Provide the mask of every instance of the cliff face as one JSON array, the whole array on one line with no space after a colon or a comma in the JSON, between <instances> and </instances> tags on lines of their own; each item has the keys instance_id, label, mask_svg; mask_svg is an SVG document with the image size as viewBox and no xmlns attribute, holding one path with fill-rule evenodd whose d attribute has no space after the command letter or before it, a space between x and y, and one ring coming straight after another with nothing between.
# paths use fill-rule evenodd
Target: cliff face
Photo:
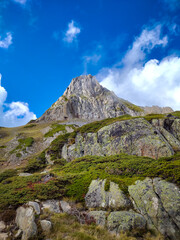
<instances>
[{"instance_id":1,"label":"cliff face","mask_svg":"<svg viewBox=\"0 0 180 240\"><path fill-rule=\"evenodd\" d=\"M95 120L115 117L127 114L134 116L141 115L143 111L140 107L130 103L127 101L119 98L112 92L105 88L101 86L95 78L91 75L85 75L72 79L72 80L69 86L64 93L63 96L58 99L42 116L38 121L49 122L47 121L61 120L78 119Z\"/></svg>"}]
</instances>

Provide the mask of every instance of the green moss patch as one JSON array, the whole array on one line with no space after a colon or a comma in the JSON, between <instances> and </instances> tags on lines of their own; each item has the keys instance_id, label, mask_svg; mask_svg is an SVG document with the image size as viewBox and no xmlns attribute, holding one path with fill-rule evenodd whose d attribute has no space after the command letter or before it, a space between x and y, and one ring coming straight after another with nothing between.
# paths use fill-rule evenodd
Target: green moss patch
<instances>
[{"instance_id":1,"label":"green moss patch","mask_svg":"<svg viewBox=\"0 0 180 240\"><path fill-rule=\"evenodd\" d=\"M47 132L47 133L43 136L47 138L48 137L53 137L54 134L58 132L63 131L65 134L66 132L66 125L56 124L52 124L51 129L51 130Z\"/></svg>"},{"instance_id":2,"label":"green moss patch","mask_svg":"<svg viewBox=\"0 0 180 240\"><path fill-rule=\"evenodd\" d=\"M26 151L27 146L28 147L31 147L32 146L34 142L34 138L30 137L26 138L18 139L19 144L18 145L17 147L10 152L10 154L16 153L20 151Z\"/></svg>"},{"instance_id":3,"label":"green moss patch","mask_svg":"<svg viewBox=\"0 0 180 240\"><path fill-rule=\"evenodd\" d=\"M32 159L30 159L28 163L24 169L25 172L28 172L33 173L42 169L46 167L47 165L45 155L45 151L43 151L40 155Z\"/></svg>"}]
</instances>

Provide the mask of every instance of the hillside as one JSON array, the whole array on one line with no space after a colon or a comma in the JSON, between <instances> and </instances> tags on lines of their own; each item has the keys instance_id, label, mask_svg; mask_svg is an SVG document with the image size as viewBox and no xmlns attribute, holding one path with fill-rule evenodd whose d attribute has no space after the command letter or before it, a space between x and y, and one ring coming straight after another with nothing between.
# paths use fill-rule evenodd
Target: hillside
<instances>
[{"instance_id":1,"label":"hillside","mask_svg":"<svg viewBox=\"0 0 180 240\"><path fill-rule=\"evenodd\" d=\"M38 119L20 127L14 128L0 128L0 239L72 239L76 240L117 239L138 240L169 239L175 240L180 239L180 112L174 112L169 108L154 107L150 108L137 106L125 100L119 98L112 92L102 87L91 75L74 78L63 95Z\"/></svg>"}]
</instances>

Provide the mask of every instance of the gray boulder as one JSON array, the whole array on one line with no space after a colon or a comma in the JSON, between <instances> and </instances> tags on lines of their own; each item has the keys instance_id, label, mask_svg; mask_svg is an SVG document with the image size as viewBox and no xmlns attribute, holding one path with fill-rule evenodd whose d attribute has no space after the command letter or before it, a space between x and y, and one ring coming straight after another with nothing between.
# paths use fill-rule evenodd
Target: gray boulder
<instances>
[{"instance_id":1,"label":"gray boulder","mask_svg":"<svg viewBox=\"0 0 180 240\"><path fill-rule=\"evenodd\" d=\"M141 215L132 211L116 211L118 212L113 212L108 216L107 223L108 230L112 232L117 234L123 231L124 232L136 230L145 230L146 228L146 219Z\"/></svg>"},{"instance_id":2,"label":"gray boulder","mask_svg":"<svg viewBox=\"0 0 180 240\"><path fill-rule=\"evenodd\" d=\"M94 218L96 222L96 224L101 226L105 226L106 222L106 216L107 212L105 211L91 211L87 214L90 216Z\"/></svg>"},{"instance_id":3,"label":"gray boulder","mask_svg":"<svg viewBox=\"0 0 180 240\"><path fill-rule=\"evenodd\" d=\"M180 230L178 226L179 224L179 208L180 204L179 199L179 191L175 185L166 182L159 179L153 179L147 178L143 181L136 181L135 185L129 186L128 190L131 197L133 201L134 206L138 212L142 214L145 218L147 220L148 228L160 233L170 239L176 240L180 238Z\"/></svg>"},{"instance_id":4,"label":"gray boulder","mask_svg":"<svg viewBox=\"0 0 180 240\"><path fill-rule=\"evenodd\" d=\"M104 180L93 180L90 185L89 188L88 192L85 197L86 206L90 208L100 208L107 209L105 208L119 209L128 208L130 205L130 201L119 188L119 186L113 182L110 182L110 187L109 191L105 191L105 187L106 179Z\"/></svg>"},{"instance_id":5,"label":"gray boulder","mask_svg":"<svg viewBox=\"0 0 180 240\"><path fill-rule=\"evenodd\" d=\"M50 232L52 227L52 223L50 221L46 220L41 220L40 223L42 229L45 234L49 233Z\"/></svg>"},{"instance_id":6,"label":"gray boulder","mask_svg":"<svg viewBox=\"0 0 180 240\"><path fill-rule=\"evenodd\" d=\"M37 232L37 227L35 221L35 215L32 207L28 207L24 206L26 207L19 207L16 212L16 220L15 220L18 227L23 231L22 240L27 240L36 236Z\"/></svg>"},{"instance_id":7,"label":"gray boulder","mask_svg":"<svg viewBox=\"0 0 180 240\"><path fill-rule=\"evenodd\" d=\"M71 206L69 205L70 204L65 201L60 201L60 205L63 212L70 213L71 209Z\"/></svg>"},{"instance_id":8,"label":"gray boulder","mask_svg":"<svg viewBox=\"0 0 180 240\"><path fill-rule=\"evenodd\" d=\"M60 213L61 212L60 208L60 204L59 200L47 200L43 202L42 203L43 209L47 209L51 212L56 213Z\"/></svg>"},{"instance_id":9,"label":"gray boulder","mask_svg":"<svg viewBox=\"0 0 180 240\"><path fill-rule=\"evenodd\" d=\"M28 204L29 206L33 207L34 210L37 215L41 214L40 213L40 207L38 203L36 202L29 201Z\"/></svg>"}]
</instances>

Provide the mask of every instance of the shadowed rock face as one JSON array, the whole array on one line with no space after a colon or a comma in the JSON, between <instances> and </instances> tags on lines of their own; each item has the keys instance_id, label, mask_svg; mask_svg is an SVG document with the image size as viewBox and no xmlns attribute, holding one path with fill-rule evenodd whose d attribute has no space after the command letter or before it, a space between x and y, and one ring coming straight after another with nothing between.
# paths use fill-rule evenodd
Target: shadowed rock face
<instances>
[{"instance_id":1,"label":"shadowed rock face","mask_svg":"<svg viewBox=\"0 0 180 240\"><path fill-rule=\"evenodd\" d=\"M58 99L42 116L38 121L44 121L46 122L56 120L62 120L80 118L78 119L94 120L107 118L120 116L126 114L128 114L132 116L136 116L142 114L142 109L124 100L117 97L114 93L103 87L102 87L94 77L90 75L85 75L72 79L72 80L69 86L64 93L63 96Z\"/></svg>"}]
</instances>

